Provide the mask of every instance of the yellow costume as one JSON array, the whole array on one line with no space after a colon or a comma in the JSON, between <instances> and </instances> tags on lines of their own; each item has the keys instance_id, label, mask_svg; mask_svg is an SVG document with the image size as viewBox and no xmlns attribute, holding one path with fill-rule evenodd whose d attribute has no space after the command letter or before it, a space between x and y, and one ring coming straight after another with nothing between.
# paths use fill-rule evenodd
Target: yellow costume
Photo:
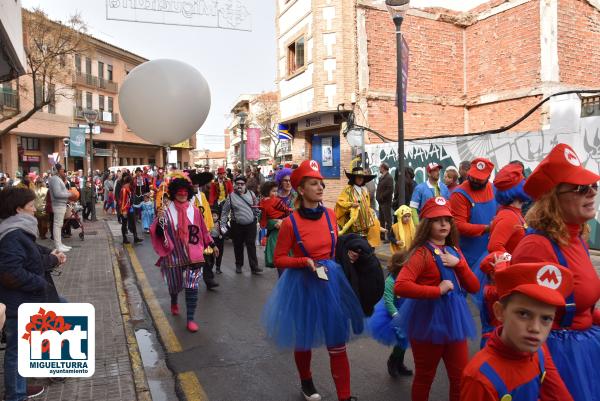
<instances>
[{"instance_id":1,"label":"yellow costume","mask_svg":"<svg viewBox=\"0 0 600 401\"><path fill-rule=\"evenodd\" d=\"M412 218L409 219L409 223L405 224L402 223L402 217L405 215L411 215L411 208L407 206L403 205L394 213L398 217L398 222L392 225L392 231L394 238L400 243L395 244L390 240L390 248L392 253L403 251L407 251L411 246L415 236L415 226Z\"/></svg>"},{"instance_id":2,"label":"yellow costume","mask_svg":"<svg viewBox=\"0 0 600 401\"><path fill-rule=\"evenodd\" d=\"M360 187L352 185L347 185L340 195L335 206L335 211L337 222L340 227L345 227L348 222L353 220L353 223L344 231L361 234L366 236L369 230L374 225L373 217L370 212L370 198L368 190L365 186ZM352 208L353 203L358 203L359 207ZM353 212L355 216L353 217Z\"/></svg>"},{"instance_id":3,"label":"yellow costume","mask_svg":"<svg viewBox=\"0 0 600 401\"><path fill-rule=\"evenodd\" d=\"M373 219L374 224L369 230L367 236L367 240L371 247L375 248L381 245L381 233L387 232L386 228L382 228L374 210L370 208L371 215Z\"/></svg>"}]
</instances>

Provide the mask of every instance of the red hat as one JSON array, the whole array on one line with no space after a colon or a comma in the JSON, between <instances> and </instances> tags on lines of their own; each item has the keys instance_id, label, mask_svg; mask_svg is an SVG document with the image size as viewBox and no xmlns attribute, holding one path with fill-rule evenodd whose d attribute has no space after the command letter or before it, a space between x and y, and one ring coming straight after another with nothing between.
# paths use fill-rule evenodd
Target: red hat
<instances>
[{"instance_id":1,"label":"red hat","mask_svg":"<svg viewBox=\"0 0 600 401\"><path fill-rule=\"evenodd\" d=\"M522 166L515 164L509 164L501 169L496 175L494 181L494 185L497 189L501 191L505 191L510 189L518 185L524 178L522 171Z\"/></svg>"},{"instance_id":2,"label":"red hat","mask_svg":"<svg viewBox=\"0 0 600 401\"><path fill-rule=\"evenodd\" d=\"M572 148L568 145L561 143L554 147L550 152L535 169L528 178L524 186L525 192L535 200L539 199L543 195L549 192L561 183L566 183L578 185L587 185L595 183L600 180L600 176L584 168L579 158Z\"/></svg>"},{"instance_id":3,"label":"red hat","mask_svg":"<svg viewBox=\"0 0 600 401\"><path fill-rule=\"evenodd\" d=\"M426 168L427 173L429 173L434 170L436 169L441 170L442 168L442 166L440 164L433 162L428 164Z\"/></svg>"},{"instance_id":4,"label":"red hat","mask_svg":"<svg viewBox=\"0 0 600 401\"><path fill-rule=\"evenodd\" d=\"M319 163L314 160L305 160L293 171L290 177L292 187L296 190L300 183L303 178L308 177L317 178L322 180L323 178L320 172L320 168Z\"/></svg>"},{"instance_id":5,"label":"red hat","mask_svg":"<svg viewBox=\"0 0 600 401\"><path fill-rule=\"evenodd\" d=\"M485 274L489 274L491 273L507 267L510 264L511 256L509 253L498 251L496 251L489 254L481 261L480 266L480 270ZM503 260L496 262L496 260L501 258L505 260Z\"/></svg>"},{"instance_id":6,"label":"red hat","mask_svg":"<svg viewBox=\"0 0 600 401\"><path fill-rule=\"evenodd\" d=\"M223 167L218 167L217 172L217 174L225 174L226 172L225 168Z\"/></svg>"},{"instance_id":7,"label":"red hat","mask_svg":"<svg viewBox=\"0 0 600 401\"><path fill-rule=\"evenodd\" d=\"M535 263L523 263L515 264L503 269L496 271L495 278L499 297L502 298L516 292L521 293L543 303L556 306L565 306L565 298L573 291L573 278L571 272L565 267L549 262L537 262Z\"/></svg>"},{"instance_id":8,"label":"red hat","mask_svg":"<svg viewBox=\"0 0 600 401\"><path fill-rule=\"evenodd\" d=\"M420 218L453 217L450 209L449 204L445 198L441 197L433 197L426 201L420 213Z\"/></svg>"},{"instance_id":9,"label":"red hat","mask_svg":"<svg viewBox=\"0 0 600 401\"><path fill-rule=\"evenodd\" d=\"M292 166L292 164L290 163L285 163L284 166L284 168L291 168Z\"/></svg>"},{"instance_id":10,"label":"red hat","mask_svg":"<svg viewBox=\"0 0 600 401\"><path fill-rule=\"evenodd\" d=\"M494 164L490 160L483 158L476 158L471 162L471 166L468 172L468 176L470 176L475 179L483 181L489 179L490 176L494 168Z\"/></svg>"}]
</instances>

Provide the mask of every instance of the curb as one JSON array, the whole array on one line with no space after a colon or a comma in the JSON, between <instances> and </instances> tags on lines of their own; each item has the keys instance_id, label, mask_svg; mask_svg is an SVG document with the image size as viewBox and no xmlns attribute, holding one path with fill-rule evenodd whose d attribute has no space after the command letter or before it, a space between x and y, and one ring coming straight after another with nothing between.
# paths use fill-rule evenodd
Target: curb
<instances>
[{"instance_id":1,"label":"curb","mask_svg":"<svg viewBox=\"0 0 600 401\"><path fill-rule=\"evenodd\" d=\"M126 294L123 287L121 274L116 256L116 250L114 246L112 232L105 221L105 228L107 231L107 235L111 257L111 262L115 279L116 289L120 307L124 330L125 332L129 354L137 400L140 401L152 401L152 397L150 391L142 361L141 355L139 351L139 345L132 326L130 322L130 312Z\"/></svg>"}]
</instances>

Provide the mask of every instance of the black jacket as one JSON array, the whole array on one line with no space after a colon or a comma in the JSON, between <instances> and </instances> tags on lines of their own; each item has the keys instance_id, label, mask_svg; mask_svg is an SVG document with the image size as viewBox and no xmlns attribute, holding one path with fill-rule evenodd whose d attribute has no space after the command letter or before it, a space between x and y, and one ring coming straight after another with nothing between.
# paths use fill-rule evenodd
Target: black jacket
<instances>
[{"instance_id":1,"label":"black jacket","mask_svg":"<svg viewBox=\"0 0 600 401\"><path fill-rule=\"evenodd\" d=\"M51 254L51 250L36 243L35 238L21 229L17 229L5 235L0 242L0 302L6 304L6 317L11 318L17 318L18 308L22 303L58 302L56 290L48 279L51 279L49 270L58 265L58 258Z\"/></svg>"},{"instance_id":2,"label":"black jacket","mask_svg":"<svg viewBox=\"0 0 600 401\"><path fill-rule=\"evenodd\" d=\"M379 301L383 295L385 285L385 281L381 265L373 250L370 246L366 239L357 234L351 233L339 237L336 247L336 261L342 265L343 270L360 302L365 316L372 316L374 305ZM348 256L348 249L356 250L360 250L360 255L358 259L355 263L351 262Z\"/></svg>"},{"instance_id":3,"label":"black jacket","mask_svg":"<svg viewBox=\"0 0 600 401\"><path fill-rule=\"evenodd\" d=\"M394 181L392 177L389 173L387 173L380 177L377 187L376 194L376 199L379 204L383 204L387 205L391 204L394 192Z\"/></svg>"}]
</instances>

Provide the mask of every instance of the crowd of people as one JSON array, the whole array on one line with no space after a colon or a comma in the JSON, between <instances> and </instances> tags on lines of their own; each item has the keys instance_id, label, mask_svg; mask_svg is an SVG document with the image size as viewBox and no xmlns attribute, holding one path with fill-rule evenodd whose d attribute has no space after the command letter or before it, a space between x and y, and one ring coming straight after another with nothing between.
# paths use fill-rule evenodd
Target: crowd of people
<instances>
[{"instance_id":1,"label":"crowd of people","mask_svg":"<svg viewBox=\"0 0 600 401\"><path fill-rule=\"evenodd\" d=\"M7 351L5 371L7 394L21 394L24 387L13 365L14 327L18 303L34 299L46 287L44 275L48 268L64 262L69 248L61 243L64 216L69 203L79 198L87 210L102 199L105 214L116 214L121 224L124 245L130 232L136 244L145 236L137 231L138 220L159 258L156 263L165 279L171 299L171 314L180 315L178 296L184 291L187 331L199 331L195 316L201 279L210 291L219 285L214 276L221 273L225 239L232 239L236 274L242 273L246 261L252 275L264 273L257 254L257 245L264 245L264 267L277 269L279 278L264 308L262 319L268 338L280 347L292 349L303 396L309 401L321 400L311 374L311 349L326 346L330 358L331 372L339 400L352 400L347 343L364 332L392 349L386 364L389 376L412 376L412 401L427 401L441 359L449 376L449 400L549 400L600 401L600 372L595 365L600 357L600 311L594 307L600 296L600 280L590 260L586 239L589 232L586 222L595 216L599 176L585 168L571 147L559 143L526 179L523 164L517 161L498 167L484 157L462 162L458 166L426 165L426 181L416 185L412 168L405 169L405 202L399 199L400 180L384 162L379 167L379 178L359 163L346 172L348 183L339 194L333 210L323 205L325 189L320 164L313 160L279 166L265 177L256 166L242 172L219 167L214 173L207 168L181 171L145 168L102 174L83 184L67 175L59 164L51 177L30 176L0 192L0 282L0 300L6 304ZM479 311L481 351L469 359L467 341L476 337L477 327L467 303L468 293ZM52 222L55 251L34 245L44 226L43 220ZM375 250L384 242L392 250L385 277ZM16 261L6 250L8 240L19 242L29 255ZM403 361L409 347L414 357L414 374Z\"/></svg>"}]
</instances>

